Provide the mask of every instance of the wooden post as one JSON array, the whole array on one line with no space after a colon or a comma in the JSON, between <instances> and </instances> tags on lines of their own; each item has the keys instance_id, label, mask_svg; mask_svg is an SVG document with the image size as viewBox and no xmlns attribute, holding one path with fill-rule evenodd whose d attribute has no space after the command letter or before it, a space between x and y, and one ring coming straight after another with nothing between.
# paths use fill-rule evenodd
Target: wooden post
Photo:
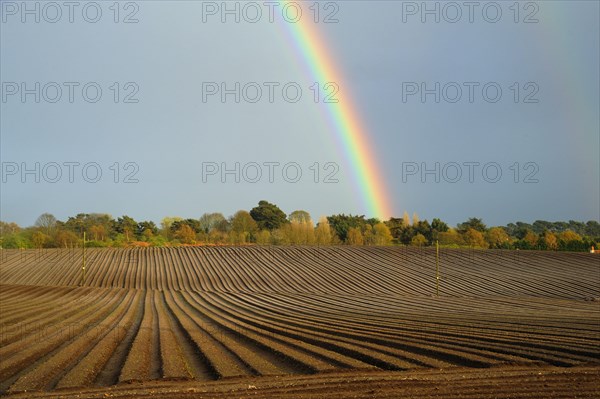
<instances>
[{"instance_id":1,"label":"wooden post","mask_svg":"<svg viewBox=\"0 0 600 399\"><path fill-rule=\"evenodd\" d=\"M86 241L86 233L84 230L83 236L82 255L82 281L81 285L82 287L85 283L86 271L86 251L85 247Z\"/></svg>"},{"instance_id":2,"label":"wooden post","mask_svg":"<svg viewBox=\"0 0 600 399\"><path fill-rule=\"evenodd\" d=\"M440 241L436 240L436 296L439 296L439 282L440 278L439 271L439 242Z\"/></svg>"}]
</instances>

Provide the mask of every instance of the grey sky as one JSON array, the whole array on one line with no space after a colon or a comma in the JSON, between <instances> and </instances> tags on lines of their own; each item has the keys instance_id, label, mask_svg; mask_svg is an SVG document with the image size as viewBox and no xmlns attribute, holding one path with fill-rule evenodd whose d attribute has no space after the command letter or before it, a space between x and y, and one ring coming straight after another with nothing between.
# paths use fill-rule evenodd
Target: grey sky
<instances>
[{"instance_id":1,"label":"grey sky","mask_svg":"<svg viewBox=\"0 0 600 399\"><path fill-rule=\"evenodd\" d=\"M264 12L260 22L221 22L221 14L207 15L203 23L203 12L222 2L119 2L119 23L114 23L113 2L98 3L103 16L95 23L86 22L81 11L85 7L93 19L95 8L82 1L74 9L72 24L64 6L62 18L53 24L54 10L39 2L40 23L33 22L35 15L22 15L21 2L3 1L0 33L2 97L0 128L3 177L0 208L2 220L31 225L40 213L51 212L60 219L80 212L107 212L116 217L125 213L137 219L160 220L163 216L199 217L204 212L220 211L229 216L238 209L251 209L262 198L278 204L286 212L304 208L315 217L340 212L362 214L367 212L356 195L353 176L323 114L324 104L315 104L309 76L299 53L286 34L288 22L275 13L275 23L270 23L262 1L256 3ZM519 2L517 23L514 2L479 2L469 23L469 9L457 1L463 18L454 23L446 21L457 16L448 3L427 2L429 8L440 7L440 23L419 11L422 2L378 1L333 2L337 7L338 23L324 23L322 19L337 8L319 1L319 31L342 75L339 79L341 102L350 91L382 168L395 214L418 212L421 218L439 217L454 225L470 216L482 217L490 226L518 220L600 220L599 3L596 1ZM263 90L261 101L251 103L228 94L223 104L218 94L203 100L203 82L257 82ZM9 94L24 81L31 88L57 82L64 90L58 103L47 102L55 93L50 85L37 104L32 93L21 102L21 93ZM247 174L203 177L203 162L226 163L231 169L237 161ZM432 93L422 102L419 94L402 97L408 89L440 82L440 103ZM81 174L83 164L97 162L103 175L96 184L85 181ZM101 100L87 103L80 90L86 83L95 82L102 90ZM300 101L293 103L282 96L281 88L291 82L303 89ZM407 175L408 167L424 165L433 170L439 162L439 183L435 175ZM335 176L339 183L324 183L326 162L340 166ZM482 87L488 83L489 94L497 87L503 92L496 103L483 99ZM298 2L305 18L314 18L315 1ZM42 174L38 184L33 174L21 176L22 163L33 170L39 161ZM283 164L298 165L303 172L300 181L294 184L295 168L282 175ZM268 179L266 162L278 162L272 184ZM277 82L273 104L268 101L267 82ZM477 162L473 182L469 182L467 162ZM62 167L63 176L55 184L53 161ZM69 181L67 162L78 162L72 182ZM74 103L69 102L66 82L74 82ZM466 82L473 82L474 102L469 102ZM257 183L253 163L261 165L263 174ZM124 103L124 96L140 88L132 97L137 103ZM453 104L457 85L462 88L462 98ZM113 82L119 82L119 98L115 104ZM503 12L497 23L490 22L498 8ZM138 23L122 23L131 12ZM319 163L318 183L314 182L314 164ZM455 165L464 173L456 184ZM94 180L95 168L88 169L87 180ZM124 183L129 171L137 183ZM503 175L493 184L498 165ZM115 161L121 169L115 184ZM483 177L482 165L491 165ZM249 85L247 97L255 96Z\"/></svg>"}]
</instances>

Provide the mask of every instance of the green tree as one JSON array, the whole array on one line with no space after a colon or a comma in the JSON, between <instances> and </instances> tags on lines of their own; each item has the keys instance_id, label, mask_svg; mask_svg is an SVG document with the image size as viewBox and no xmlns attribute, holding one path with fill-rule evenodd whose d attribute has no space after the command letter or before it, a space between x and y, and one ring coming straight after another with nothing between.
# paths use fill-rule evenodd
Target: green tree
<instances>
[{"instance_id":1,"label":"green tree","mask_svg":"<svg viewBox=\"0 0 600 399\"><path fill-rule=\"evenodd\" d=\"M33 243L21 234L14 233L12 234L7 234L2 237L2 248L10 249L31 248Z\"/></svg>"},{"instance_id":2,"label":"green tree","mask_svg":"<svg viewBox=\"0 0 600 399\"><path fill-rule=\"evenodd\" d=\"M429 245L433 240L433 231L431 227L431 226L427 220L422 220L424 221L416 221L413 225L412 227L414 231L417 235L419 234L423 235L426 239L427 240L427 244L425 245Z\"/></svg>"},{"instance_id":3,"label":"green tree","mask_svg":"<svg viewBox=\"0 0 600 399\"><path fill-rule=\"evenodd\" d=\"M443 233L448 231L449 230L449 226L438 218L434 218L431 223L432 235L432 240L439 240L439 233Z\"/></svg>"},{"instance_id":4,"label":"green tree","mask_svg":"<svg viewBox=\"0 0 600 399\"><path fill-rule=\"evenodd\" d=\"M173 222L170 227L171 231L174 232L178 230L182 225L186 225L190 227L195 233L199 233L204 231L203 230L199 221L199 220L188 218L189 219L182 220L178 220Z\"/></svg>"},{"instance_id":5,"label":"green tree","mask_svg":"<svg viewBox=\"0 0 600 399\"><path fill-rule=\"evenodd\" d=\"M485 224L483 223L482 219L475 218L473 217L474 218L469 218L466 222L462 223L457 226L459 232L463 233L463 234L467 232L469 228L480 232L483 233L485 232L487 228Z\"/></svg>"},{"instance_id":6,"label":"green tree","mask_svg":"<svg viewBox=\"0 0 600 399\"><path fill-rule=\"evenodd\" d=\"M417 233L413 227L414 226L407 225L409 226L404 226L401 231L400 242L406 245L409 245L414 237Z\"/></svg>"},{"instance_id":7,"label":"green tree","mask_svg":"<svg viewBox=\"0 0 600 399\"><path fill-rule=\"evenodd\" d=\"M347 242L348 233L351 228L357 228L361 232L361 236L365 228L368 223L364 215L358 216L341 214L339 215L334 215L327 217L329 224L341 241Z\"/></svg>"},{"instance_id":8,"label":"green tree","mask_svg":"<svg viewBox=\"0 0 600 399\"><path fill-rule=\"evenodd\" d=\"M266 229L271 231L275 229L279 228L288 222L286 215L279 207L264 200L261 200L258 204L258 206L253 208L250 212L250 216L254 219L260 229Z\"/></svg>"},{"instance_id":9,"label":"green tree","mask_svg":"<svg viewBox=\"0 0 600 399\"><path fill-rule=\"evenodd\" d=\"M117 218L115 230L119 233L124 235L127 242L129 242L135 239L135 235L137 231L138 227L138 223L132 218L128 216L124 215L124 216Z\"/></svg>"},{"instance_id":10,"label":"green tree","mask_svg":"<svg viewBox=\"0 0 600 399\"><path fill-rule=\"evenodd\" d=\"M435 218L432 220L431 227L439 232L446 232L449 230L449 226L438 218Z\"/></svg>"},{"instance_id":11,"label":"green tree","mask_svg":"<svg viewBox=\"0 0 600 399\"><path fill-rule=\"evenodd\" d=\"M385 223L389 230L394 240L400 241L401 234L404 222L403 223L403 219L399 218L394 218L392 217L386 222Z\"/></svg>"},{"instance_id":12,"label":"green tree","mask_svg":"<svg viewBox=\"0 0 600 399\"><path fill-rule=\"evenodd\" d=\"M141 237L143 236L144 237L148 238L157 235L159 230L155 223L152 221L142 221L137 224L136 234Z\"/></svg>"}]
</instances>

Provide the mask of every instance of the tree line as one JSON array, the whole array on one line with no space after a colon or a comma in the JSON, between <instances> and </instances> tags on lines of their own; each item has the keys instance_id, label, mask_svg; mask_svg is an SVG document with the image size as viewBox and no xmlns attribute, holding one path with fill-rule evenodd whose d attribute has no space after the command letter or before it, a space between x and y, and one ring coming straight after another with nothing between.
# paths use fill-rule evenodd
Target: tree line
<instances>
[{"instance_id":1,"label":"tree line","mask_svg":"<svg viewBox=\"0 0 600 399\"><path fill-rule=\"evenodd\" d=\"M433 246L436 242L445 247L463 248L525 249L575 251L588 251L593 246L597 248L600 238L600 224L596 221L580 222L576 221L558 222L536 221L532 224L522 222L510 223L505 226L487 227L480 218L471 218L453 228L436 217L431 222L419 219L418 215L409 216L406 211L401 219L393 217L386 221L359 215L338 214L320 218L316 225L308 212L301 210L292 211L288 216L278 206L267 201L260 201L257 206L248 211L242 210L227 218L221 213L205 213L197 219L176 217L164 217L158 227L153 221L137 221L125 215L115 219L108 214L80 213L62 222L49 213L40 214L33 226L23 228L14 223L0 221L0 247L5 248L70 248L82 245L84 232L86 236L85 246L93 247L164 246L193 245L242 245L247 244L270 245L407 245L420 247Z\"/></svg>"}]
</instances>

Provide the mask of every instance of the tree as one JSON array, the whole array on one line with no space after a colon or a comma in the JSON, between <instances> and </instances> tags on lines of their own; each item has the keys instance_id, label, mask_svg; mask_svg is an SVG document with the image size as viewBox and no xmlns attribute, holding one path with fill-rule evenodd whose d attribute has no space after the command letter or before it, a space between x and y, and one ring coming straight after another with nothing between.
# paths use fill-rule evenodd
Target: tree
<instances>
[{"instance_id":1,"label":"tree","mask_svg":"<svg viewBox=\"0 0 600 399\"><path fill-rule=\"evenodd\" d=\"M446 232L442 232L438 234L438 240L441 245L452 246L456 247L457 246L461 246L465 244L463 237L459 234L457 230L453 229L450 229Z\"/></svg>"},{"instance_id":2,"label":"tree","mask_svg":"<svg viewBox=\"0 0 600 399\"><path fill-rule=\"evenodd\" d=\"M188 218L189 219L175 221L171 224L170 229L173 232L177 231L181 226L182 225L188 225L195 233L199 233L203 231L200 224L199 220Z\"/></svg>"},{"instance_id":3,"label":"tree","mask_svg":"<svg viewBox=\"0 0 600 399\"><path fill-rule=\"evenodd\" d=\"M571 230L567 230L559 234L558 237L559 239L565 241L563 242L576 241L581 241L581 236L573 231Z\"/></svg>"},{"instance_id":4,"label":"tree","mask_svg":"<svg viewBox=\"0 0 600 399\"><path fill-rule=\"evenodd\" d=\"M2 248L11 249L31 248L31 242L24 237L20 234L16 233L11 233L13 234L3 235L0 241Z\"/></svg>"},{"instance_id":5,"label":"tree","mask_svg":"<svg viewBox=\"0 0 600 399\"><path fill-rule=\"evenodd\" d=\"M420 220L416 212L414 212L412 218L412 224L413 226L419 223L419 219Z\"/></svg>"},{"instance_id":6,"label":"tree","mask_svg":"<svg viewBox=\"0 0 600 399\"><path fill-rule=\"evenodd\" d=\"M181 242L185 244L194 244L195 242L195 233L193 229L187 224L181 224L174 234L175 238L179 240Z\"/></svg>"},{"instance_id":7,"label":"tree","mask_svg":"<svg viewBox=\"0 0 600 399\"><path fill-rule=\"evenodd\" d=\"M435 231L439 233L443 232L447 232L449 230L449 226L438 218L434 218L431 224L431 228Z\"/></svg>"},{"instance_id":8,"label":"tree","mask_svg":"<svg viewBox=\"0 0 600 399\"><path fill-rule=\"evenodd\" d=\"M142 221L137 224L136 234L141 237L144 236L145 238L149 238L158 234L158 228L154 222L152 221Z\"/></svg>"},{"instance_id":9,"label":"tree","mask_svg":"<svg viewBox=\"0 0 600 399\"><path fill-rule=\"evenodd\" d=\"M211 233L214 229L218 230L225 231L227 230L227 221L223 214L219 213L204 213L199 220L199 225L202 231L207 234Z\"/></svg>"},{"instance_id":10,"label":"tree","mask_svg":"<svg viewBox=\"0 0 600 399\"><path fill-rule=\"evenodd\" d=\"M419 233L412 238L411 243L412 246L416 246L421 247L427 244L427 238L423 235Z\"/></svg>"},{"instance_id":11,"label":"tree","mask_svg":"<svg viewBox=\"0 0 600 399\"><path fill-rule=\"evenodd\" d=\"M50 236L40 231L34 231L31 237L31 240L35 248L42 248L44 245L46 243L50 240Z\"/></svg>"},{"instance_id":12,"label":"tree","mask_svg":"<svg viewBox=\"0 0 600 399\"><path fill-rule=\"evenodd\" d=\"M161 220L160 225L160 234L167 240L169 240L173 238L173 233L171 229L171 227L174 222L184 220L180 217L175 216L173 217L165 217Z\"/></svg>"},{"instance_id":13,"label":"tree","mask_svg":"<svg viewBox=\"0 0 600 399\"><path fill-rule=\"evenodd\" d=\"M389 228L385 224L380 222L374 225L373 227L374 239L373 244L381 246L390 245L393 239L392 235Z\"/></svg>"},{"instance_id":14,"label":"tree","mask_svg":"<svg viewBox=\"0 0 600 399\"><path fill-rule=\"evenodd\" d=\"M411 225L411 223L409 215L407 211L404 211L403 218L403 225L406 227Z\"/></svg>"},{"instance_id":15,"label":"tree","mask_svg":"<svg viewBox=\"0 0 600 399\"><path fill-rule=\"evenodd\" d=\"M484 233L487 229L485 224L483 223L482 219L474 218L469 218L466 222L462 223L457 226L459 231L460 232L464 234L470 228L479 232Z\"/></svg>"},{"instance_id":16,"label":"tree","mask_svg":"<svg viewBox=\"0 0 600 399\"><path fill-rule=\"evenodd\" d=\"M234 214L230 222L232 236L231 237L234 243L245 243L250 241L254 234L258 231L258 227L257 223L247 211L241 210Z\"/></svg>"},{"instance_id":17,"label":"tree","mask_svg":"<svg viewBox=\"0 0 600 399\"><path fill-rule=\"evenodd\" d=\"M426 239L427 241L427 245L428 245L432 242L433 238L433 232L431 226L427 220L423 220L425 221L417 221L415 224L414 222L412 227L414 231L414 233L423 235Z\"/></svg>"},{"instance_id":18,"label":"tree","mask_svg":"<svg viewBox=\"0 0 600 399\"><path fill-rule=\"evenodd\" d=\"M327 217L328 222L331 227L336 233L340 240L346 242L348 234L350 228L358 228L361 232L365 230L368 223L364 215L357 216L341 214L339 215L334 215Z\"/></svg>"},{"instance_id":19,"label":"tree","mask_svg":"<svg viewBox=\"0 0 600 399\"><path fill-rule=\"evenodd\" d=\"M165 234L166 233L171 230L170 229L172 225L174 222L184 220L180 217L164 217L161 222L161 228Z\"/></svg>"},{"instance_id":20,"label":"tree","mask_svg":"<svg viewBox=\"0 0 600 399\"><path fill-rule=\"evenodd\" d=\"M93 239L93 240L100 241L104 241L105 239L106 233L106 229L103 225L99 224L95 225L94 225L89 228L89 232Z\"/></svg>"},{"instance_id":21,"label":"tree","mask_svg":"<svg viewBox=\"0 0 600 399\"><path fill-rule=\"evenodd\" d=\"M60 247L66 248L73 247L77 244L78 238L76 234L70 231L64 230L59 230L56 234L55 238L56 244Z\"/></svg>"},{"instance_id":22,"label":"tree","mask_svg":"<svg viewBox=\"0 0 600 399\"><path fill-rule=\"evenodd\" d=\"M487 246L482 232L473 228L469 227L465 233L463 234L465 243L472 247L482 248L486 248Z\"/></svg>"},{"instance_id":23,"label":"tree","mask_svg":"<svg viewBox=\"0 0 600 399\"><path fill-rule=\"evenodd\" d=\"M393 238L394 239L399 240L403 226L403 219L398 218L394 218L392 217L386 222L385 223L389 230Z\"/></svg>"},{"instance_id":24,"label":"tree","mask_svg":"<svg viewBox=\"0 0 600 399\"><path fill-rule=\"evenodd\" d=\"M47 235L51 235L56 227L57 223L57 219L53 215L49 213L44 213L38 217L35 223L35 226L41 228Z\"/></svg>"},{"instance_id":25,"label":"tree","mask_svg":"<svg viewBox=\"0 0 600 399\"><path fill-rule=\"evenodd\" d=\"M69 217L65 224L65 228L81 236L82 236L84 231L86 231L89 226L89 214L80 213L73 217Z\"/></svg>"},{"instance_id":26,"label":"tree","mask_svg":"<svg viewBox=\"0 0 600 399\"><path fill-rule=\"evenodd\" d=\"M578 234L571 230L567 230L563 232L558 234L557 235L558 241L558 245L559 249L563 250L574 251L581 250L585 250L587 245L582 245L583 243L582 237Z\"/></svg>"},{"instance_id":27,"label":"tree","mask_svg":"<svg viewBox=\"0 0 600 399\"><path fill-rule=\"evenodd\" d=\"M585 234L591 237L593 237L600 238L600 223L596 221L591 220L586 223L585 232Z\"/></svg>"},{"instance_id":28,"label":"tree","mask_svg":"<svg viewBox=\"0 0 600 399\"><path fill-rule=\"evenodd\" d=\"M133 240L138 227L138 223L132 218L125 215L117 219L116 224L115 230L119 233L124 235L127 242Z\"/></svg>"},{"instance_id":29,"label":"tree","mask_svg":"<svg viewBox=\"0 0 600 399\"><path fill-rule=\"evenodd\" d=\"M544 243L546 248L550 250L556 250L558 247L558 240L555 234L550 231L546 231L543 236L543 241Z\"/></svg>"},{"instance_id":30,"label":"tree","mask_svg":"<svg viewBox=\"0 0 600 399\"><path fill-rule=\"evenodd\" d=\"M525 249L533 249L537 247L539 236L533 232L534 231L528 230L522 240L526 245Z\"/></svg>"},{"instance_id":31,"label":"tree","mask_svg":"<svg viewBox=\"0 0 600 399\"><path fill-rule=\"evenodd\" d=\"M333 239L333 234L331 229L327 218L324 216L320 218L316 228L315 229L315 240L316 244L323 245L328 245L332 243Z\"/></svg>"},{"instance_id":32,"label":"tree","mask_svg":"<svg viewBox=\"0 0 600 399\"><path fill-rule=\"evenodd\" d=\"M351 227L348 231L347 236L346 243L350 245L363 245L364 243L363 236L360 229L355 227Z\"/></svg>"},{"instance_id":33,"label":"tree","mask_svg":"<svg viewBox=\"0 0 600 399\"><path fill-rule=\"evenodd\" d=\"M271 243L271 233L267 230L260 230L256 235L256 243L260 245L267 245Z\"/></svg>"},{"instance_id":34,"label":"tree","mask_svg":"<svg viewBox=\"0 0 600 399\"><path fill-rule=\"evenodd\" d=\"M507 248L509 243L509 236L503 228L499 227L493 227L486 232L486 240L489 244L490 248Z\"/></svg>"},{"instance_id":35,"label":"tree","mask_svg":"<svg viewBox=\"0 0 600 399\"><path fill-rule=\"evenodd\" d=\"M310 222L312 225L312 220L310 215L307 211L301 210L298 210L291 212L288 218L290 222L294 222L295 221L301 223L306 223Z\"/></svg>"},{"instance_id":36,"label":"tree","mask_svg":"<svg viewBox=\"0 0 600 399\"><path fill-rule=\"evenodd\" d=\"M370 225L366 225L363 234L363 241L364 245L376 245L375 242L375 234L373 228L374 227Z\"/></svg>"},{"instance_id":37,"label":"tree","mask_svg":"<svg viewBox=\"0 0 600 399\"><path fill-rule=\"evenodd\" d=\"M271 231L282 226L288 222L286 215L280 208L275 205L263 200L258 203L258 206L253 208L250 212L251 217L255 220L260 229L266 229Z\"/></svg>"},{"instance_id":38,"label":"tree","mask_svg":"<svg viewBox=\"0 0 600 399\"><path fill-rule=\"evenodd\" d=\"M404 226L401 231L400 242L404 244L405 245L409 245L414 237L417 233L414 228L413 226L407 225L409 226Z\"/></svg>"},{"instance_id":39,"label":"tree","mask_svg":"<svg viewBox=\"0 0 600 399\"><path fill-rule=\"evenodd\" d=\"M2 236L14 234L18 233L22 230L21 229L15 222L8 223L0 221L0 236Z\"/></svg>"},{"instance_id":40,"label":"tree","mask_svg":"<svg viewBox=\"0 0 600 399\"><path fill-rule=\"evenodd\" d=\"M309 245L315 243L315 233L312 221L300 222L295 220L285 225L278 229L281 236L283 236L286 243L298 245Z\"/></svg>"}]
</instances>

